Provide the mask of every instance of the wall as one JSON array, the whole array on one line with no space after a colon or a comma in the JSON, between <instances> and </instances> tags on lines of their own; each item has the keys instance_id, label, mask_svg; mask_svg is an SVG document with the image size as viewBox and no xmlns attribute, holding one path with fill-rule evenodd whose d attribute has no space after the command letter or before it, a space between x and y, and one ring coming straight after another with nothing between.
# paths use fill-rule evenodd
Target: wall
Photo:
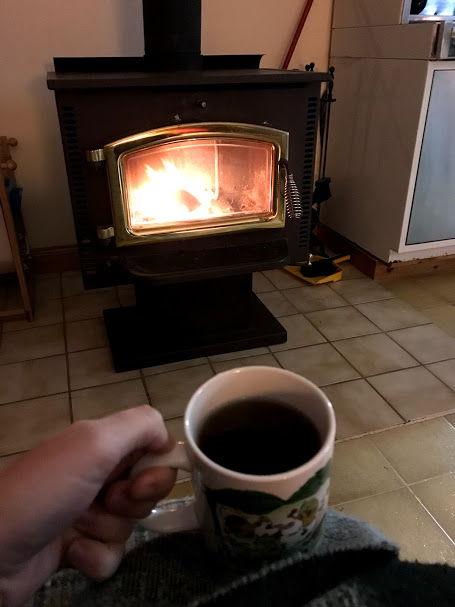
<instances>
[{"instance_id":1,"label":"wall","mask_svg":"<svg viewBox=\"0 0 455 607\"><path fill-rule=\"evenodd\" d=\"M3 51L9 58L0 63L0 133L18 138L19 142L14 155L19 167L17 177L24 189L24 216L32 248L74 244L75 236L53 93L47 90L45 76L52 68L52 57L57 56L134 56L143 54L142 0L81 0L64 3L58 0L2 0L0 35ZM304 4L304 0L203 0L202 49L204 54L264 53L263 67L278 67L282 61ZM316 0L312 9L290 68L303 68L306 63L314 60L319 71L327 69L332 0Z\"/></svg>"}]
</instances>

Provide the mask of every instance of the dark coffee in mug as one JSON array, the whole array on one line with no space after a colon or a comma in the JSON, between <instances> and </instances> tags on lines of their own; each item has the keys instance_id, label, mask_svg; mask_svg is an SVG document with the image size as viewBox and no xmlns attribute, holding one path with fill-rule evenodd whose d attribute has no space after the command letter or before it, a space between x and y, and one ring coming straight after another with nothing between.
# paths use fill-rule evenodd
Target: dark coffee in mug
<instances>
[{"instance_id":1,"label":"dark coffee in mug","mask_svg":"<svg viewBox=\"0 0 455 607\"><path fill-rule=\"evenodd\" d=\"M198 444L203 453L214 462L232 471L255 475L268 475L281 473L297 468L311 459L321 449L321 438L315 425L302 413L296 409L277 400L258 399L232 401L217 409L208 416L201 426L197 439Z\"/></svg>"}]
</instances>

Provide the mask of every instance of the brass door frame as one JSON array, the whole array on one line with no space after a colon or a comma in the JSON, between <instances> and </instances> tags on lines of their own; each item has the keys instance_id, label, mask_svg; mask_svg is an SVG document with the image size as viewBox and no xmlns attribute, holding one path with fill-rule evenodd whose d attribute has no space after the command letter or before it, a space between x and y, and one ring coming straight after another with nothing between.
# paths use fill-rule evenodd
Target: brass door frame
<instances>
[{"instance_id":1,"label":"brass door frame","mask_svg":"<svg viewBox=\"0 0 455 607\"><path fill-rule=\"evenodd\" d=\"M116 242L116 246L126 246L174 239L266 228L274 228L285 227L284 179L280 177L279 161L288 159L289 136L287 132L263 126L249 124L222 122L207 122L205 123L193 123L161 128L141 133L107 144L104 148L110 190ZM207 139L212 137L223 138L236 138L269 143L273 145L273 159L272 187L274 203L274 214L267 218L254 216L230 219L222 223L215 222L205 227L189 227L187 222L182 222L182 229L178 229L178 224L174 224L167 229L160 228L156 231L141 235L133 233L128 227L125 179L122 168L121 160L124 154L133 152L156 145L194 139Z\"/></svg>"}]
</instances>

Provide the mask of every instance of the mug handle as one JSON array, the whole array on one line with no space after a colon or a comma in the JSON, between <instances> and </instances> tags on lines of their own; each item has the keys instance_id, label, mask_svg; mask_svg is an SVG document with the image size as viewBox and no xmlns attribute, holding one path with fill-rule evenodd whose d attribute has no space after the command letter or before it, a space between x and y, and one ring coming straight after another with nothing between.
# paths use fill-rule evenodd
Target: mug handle
<instances>
[{"instance_id":1,"label":"mug handle","mask_svg":"<svg viewBox=\"0 0 455 607\"><path fill-rule=\"evenodd\" d=\"M146 529L157 532L163 533L167 533L196 530L199 526L196 517L194 503L194 495L187 498L163 501L155 506L148 517L138 520L138 523ZM146 469L153 467L167 467L184 470L191 472L192 467L187 455L185 447L183 442L178 442L170 452L160 455L152 454L148 454L141 458L133 467L130 474L130 478L134 478L141 472Z\"/></svg>"}]
</instances>

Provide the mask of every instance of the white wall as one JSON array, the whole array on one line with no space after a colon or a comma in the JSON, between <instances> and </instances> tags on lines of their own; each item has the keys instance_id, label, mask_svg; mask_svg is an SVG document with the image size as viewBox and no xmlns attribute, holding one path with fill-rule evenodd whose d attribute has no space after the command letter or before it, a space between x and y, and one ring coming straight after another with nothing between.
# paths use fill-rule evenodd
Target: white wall
<instances>
[{"instance_id":1,"label":"white wall","mask_svg":"<svg viewBox=\"0 0 455 607\"><path fill-rule=\"evenodd\" d=\"M18 165L17 177L24 190L23 210L32 248L74 244L75 236L53 93L46 88L46 71L52 70L52 57L57 56L136 56L143 55L142 0L79 0L75 3L58 0L3 0L1 9L0 36L2 51L8 58L0 63L0 134L18 138L20 144L13 152ZM203 21L202 50L204 54L265 53L262 67L279 67L304 5L304 0L203 0ZM312 9L290 68L302 68L312 59L319 70L327 69L332 0L316 0Z\"/></svg>"}]
</instances>

